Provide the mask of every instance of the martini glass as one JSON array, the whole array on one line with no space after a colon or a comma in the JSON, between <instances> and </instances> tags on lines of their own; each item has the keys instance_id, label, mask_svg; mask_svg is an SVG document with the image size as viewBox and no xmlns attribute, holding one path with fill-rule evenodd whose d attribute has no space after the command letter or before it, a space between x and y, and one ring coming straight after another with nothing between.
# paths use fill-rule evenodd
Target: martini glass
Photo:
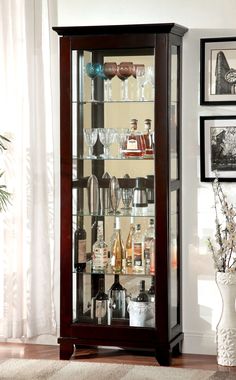
<instances>
[{"instance_id":1,"label":"martini glass","mask_svg":"<svg viewBox=\"0 0 236 380\"><path fill-rule=\"evenodd\" d=\"M117 75L120 80L121 78L122 84L122 88L121 97L122 101L129 101L128 92L128 78L132 75L133 67L133 63L131 62L121 62L117 67Z\"/></svg>"},{"instance_id":2,"label":"martini glass","mask_svg":"<svg viewBox=\"0 0 236 380\"><path fill-rule=\"evenodd\" d=\"M102 69L102 65L98 63L93 63L89 62L91 63L87 63L85 69L86 69L86 73L91 80L91 101L95 101L94 94L94 79L101 73Z\"/></svg>"}]
</instances>

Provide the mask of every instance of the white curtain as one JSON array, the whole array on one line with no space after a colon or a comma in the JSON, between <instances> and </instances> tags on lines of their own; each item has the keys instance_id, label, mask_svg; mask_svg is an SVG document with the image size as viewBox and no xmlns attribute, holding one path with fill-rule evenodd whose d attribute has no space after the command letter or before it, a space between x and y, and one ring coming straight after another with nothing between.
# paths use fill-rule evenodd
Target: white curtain
<instances>
[{"instance_id":1,"label":"white curtain","mask_svg":"<svg viewBox=\"0 0 236 380\"><path fill-rule=\"evenodd\" d=\"M0 0L0 132L11 140L7 151L0 155L0 168L5 171L4 180L11 195L11 203L6 212L0 213L0 339L15 338L29 338L44 334L56 334L56 329L53 285L54 273L55 200L54 131L55 122L54 115L54 79L55 75L52 69L52 50L51 13L52 0Z\"/></svg>"}]
</instances>

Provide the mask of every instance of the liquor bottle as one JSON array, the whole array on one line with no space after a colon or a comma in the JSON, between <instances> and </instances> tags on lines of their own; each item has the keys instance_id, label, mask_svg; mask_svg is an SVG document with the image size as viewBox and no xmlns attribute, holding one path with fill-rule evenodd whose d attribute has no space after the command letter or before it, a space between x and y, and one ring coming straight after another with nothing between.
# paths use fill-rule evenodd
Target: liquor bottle
<instances>
[{"instance_id":1,"label":"liquor bottle","mask_svg":"<svg viewBox=\"0 0 236 380\"><path fill-rule=\"evenodd\" d=\"M131 119L130 126L130 131L131 132L126 135L126 140L124 143L124 145L122 150L125 157L125 158L134 157L143 157L145 153L145 141L142 133L138 132L137 129L137 119Z\"/></svg>"},{"instance_id":2,"label":"liquor bottle","mask_svg":"<svg viewBox=\"0 0 236 380\"><path fill-rule=\"evenodd\" d=\"M150 274L153 275L155 274L155 238L151 241L150 248Z\"/></svg>"},{"instance_id":3,"label":"liquor bottle","mask_svg":"<svg viewBox=\"0 0 236 380\"><path fill-rule=\"evenodd\" d=\"M76 271L81 272L85 269L86 265L86 232L83 228L82 223L82 218L78 217L78 223L77 228L74 234L74 267Z\"/></svg>"},{"instance_id":4,"label":"liquor bottle","mask_svg":"<svg viewBox=\"0 0 236 380\"><path fill-rule=\"evenodd\" d=\"M129 230L128 236L126 242L125 252L126 258L126 266L128 267L132 267L132 245L133 237L135 229L134 224L134 219L135 218L131 217L130 229Z\"/></svg>"},{"instance_id":5,"label":"liquor bottle","mask_svg":"<svg viewBox=\"0 0 236 380\"><path fill-rule=\"evenodd\" d=\"M106 270L108 262L108 246L104 240L103 233L103 223L102 221L98 221L97 232L97 239L92 248L93 252L92 261L92 268L93 272L104 273Z\"/></svg>"},{"instance_id":6,"label":"liquor bottle","mask_svg":"<svg viewBox=\"0 0 236 380\"><path fill-rule=\"evenodd\" d=\"M121 238L120 224L120 220L117 216L116 219L116 225L115 229L116 233L114 241L112 246L111 257L111 266L113 273L120 273L125 270L125 253L124 246L123 242Z\"/></svg>"},{"instance_id":7,"label":"liquor bottle","mask_svg":"<svg viewBox=\"0 0 236 380\"><path fill-rule=\"evenodd\" d=\"M151 279L151 284L150 289L149 287L147 294L148 292L148 297L150 302L155 302L155 284L154 286L155 280L154 282L155 278L153 275Z\"/></svg>"},{"instance_id":8,"label":"liquor bottle","mask_svg":"<svg viewBox=\"0 0 236 380\"><path fill-rule=\"evenodd\" d=\"M144 235L144 250L145 268L145 273L148 274L150 273L151 257L151 244L154 238L155 238L154 219L151 218L149 221L149 225Z\"/></svg>"},{"instance_id":9,"label":"liquor bottle","mask_svg":"<svg viewBox=\"0 0 236 380\"><path fill-rule=\"evenodd\" d=\"M120 284L119 279L119 275L115 274L114 282L108 292L108 295L110 303L110 310L108 310L108 315L111 311L110 322L112 318L124 318L127 316L127 312L126 289Z\"/></svg>"},{"instance_id":10,"label":"liquor bottle","mask_svg":"<svg viewBox=\"0 0 236 380\"><path fill-rule=\"evenodd\" d=\"M151 131L151 119L145 119L144 122L144 127L145 131L144 132L145 148L145 156L148 158L152 158L154 153L154 136L152 132Z\"/></svg>"},{"instance_id":11,"label":"liquor bottle","mask_svg":"<svg viewBox=\"0 0 236 380\"><path fill-rule=\"evenodd\" d=\"M132 247L132 263L133 271L136 272L144 272L144 256L143 241L143 237L141 231L141 225L139 224L138 223L135 227L135 231L133 236Z\"/></svg>"},{"instance_id":12,"label":"liquor bottle","mask_svg":"<svg viewBox=\"0 0 236 380\"><path fill-rule=\"evenodd\" d=\"M143 280L141 281L140 282L140 288L139 293L136 299L137 302L148 302L148 296L146 292L145 291L145 281Z\"/></svg>"},{"instance_id":13,"label":"liquor bottle","mask_svg":"<svg viewBox=\"0 0 236 380\"><path fill-rule=\"evenodd\" d=\"M98 292L93 300L94 304L93 311L94 309L94 318L97 322L99 324L107 324L108 320L108 296L104 291L104 278L99 278L98 288Z\"/></svg>"}]
</instances>

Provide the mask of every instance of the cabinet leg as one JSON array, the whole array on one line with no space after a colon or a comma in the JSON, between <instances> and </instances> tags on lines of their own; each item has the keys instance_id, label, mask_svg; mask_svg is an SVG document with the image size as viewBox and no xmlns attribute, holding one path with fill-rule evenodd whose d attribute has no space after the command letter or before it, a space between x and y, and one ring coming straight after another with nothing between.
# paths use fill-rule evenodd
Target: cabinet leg
<instances>
[{"instance_id":1,"label":"cabinet leg","mask_svg":"<svg viewBox=\"0 0 236 380\"><path fill-rule=\"evenodd\" d=\"M170 366L171 364L171 353L169 349L168 348L158 347L155 351L155 355L156 359L161 366Z\"/></svg>"},{"instance_id":2,"label":"cabinet leg","mask_svg":"<svg viewBox=\"0 0 236 380\"><path fill-rule=\"evenodd\" d=\"M176 357L182 354L182 341L180 341L177 345L173 347L172 352L172 356Z\"/></svg>"},{"instance_id":3,"label":"cabinet leg","mask_svg":"<svg viewBox=\"0 0 236 380\"><path fill-rule=\"evenodd\" d=\"M71 357L74 351L74 345L71 343L60 343L60 359L63 360L69 360Z\"/></svg>"}]
</instances>

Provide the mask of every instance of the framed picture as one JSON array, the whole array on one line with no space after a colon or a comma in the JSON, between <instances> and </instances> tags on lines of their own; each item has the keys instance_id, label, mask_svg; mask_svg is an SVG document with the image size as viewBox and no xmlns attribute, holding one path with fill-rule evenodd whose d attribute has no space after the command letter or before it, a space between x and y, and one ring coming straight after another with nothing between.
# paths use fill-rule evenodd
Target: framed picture
<instances>
[{"instance_id":1,"label":"framed picture","mask_svg":"<svg viewBox=\"0 0 236 380\"><path fill-rule=\"evenodd\" d=\"M236 104L236 37L232 38L215 38L201 39L200 42L200 105L225 105Z\"/></svg>"},{"instance_id":2,"label":"framed picture","mask_svg":"<svg viewBox=\"0 0 236 380\"><path fill-rule=\"evenodd\" d=\"M215 178L215 173L216 171L220 181L226 181L231 182L236 181L236 116L202 116L200 119L200 161L201 181L213 181Z\"/></svg>"}]
</instances>

